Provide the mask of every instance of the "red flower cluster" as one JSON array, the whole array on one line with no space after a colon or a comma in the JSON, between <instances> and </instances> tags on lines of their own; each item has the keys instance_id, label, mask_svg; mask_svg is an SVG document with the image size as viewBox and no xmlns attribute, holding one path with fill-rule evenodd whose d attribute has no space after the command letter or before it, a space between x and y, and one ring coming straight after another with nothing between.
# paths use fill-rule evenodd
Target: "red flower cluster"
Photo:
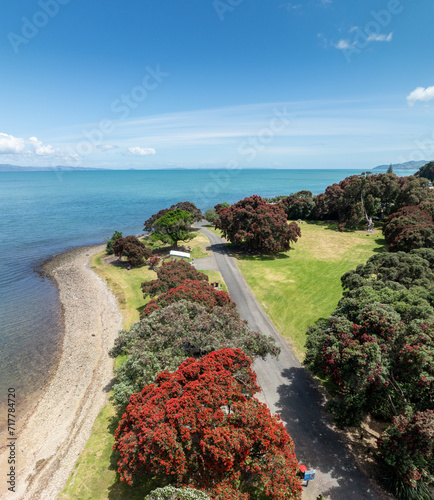
<instances>
[{"instance_id":1,"label":"red flower cluster","mask_svg":"<svg viewBox=\"0 0 434 500\"><path fill-rule=\"evenodd\" d=\"M184 261L178 260L180 261L164 262L157 271L157 280L142 282L141 287L144 293L144 297L148 296L153 297L157 295L168 291L172 288L175 288L187 281L201 281L208 282L208 277L206 274L196 270L192 265Z\"/></svg>"},{"instance_id":2,"label":"red flower cluster","mask_svg":"<svg viewBox=\"0 0 434 500\"><path fill-rule=\"evenodd\" d=\"M154 311L172 304L181 300L186 300L190 302L196 302L204 305L209 312L216 306L233 308L237 306L230 298L227 292L215 290L213 287L204 281L193 280L185 282L181 285L171 289L149 302L146 306L142 316L147 316Z\"/></svg>"},{"instance_id":3,"label":"red flower cluster","mask_svg":"<svg viewBox=\"0 0 434 500\"><path fill-rule=\"evenodd\" d=\"M301 499L301 487L296 475L298 465L292 440L281 423L271 415L267 407L251 396L260 389L256 383L256 376L251 369L251 360L239 349L224 349L212 353L197 361L188 358L174 373L162 372L155 383L147 386L140 393L132 395L129 404L116 432L114 449L120 453L119 468L121 479L131 484L134 477L145 471L170 476L172 482L179 486L189 486L206 491L214 498L225 499L249 499L249 487L263 487L266 495L274 499Z\"/></svg>"}]
</instances>

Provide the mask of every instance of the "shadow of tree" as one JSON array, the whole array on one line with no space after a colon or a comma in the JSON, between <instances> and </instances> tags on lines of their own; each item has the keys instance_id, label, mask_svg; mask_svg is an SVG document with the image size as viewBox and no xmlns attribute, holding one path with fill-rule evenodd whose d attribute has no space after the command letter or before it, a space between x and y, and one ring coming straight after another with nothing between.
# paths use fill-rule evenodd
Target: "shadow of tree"
<instances>
[{"instance_id":1,"label":"shadow of tree","mask_svg":"<svg viewBox=\"0 0 434 500\"><path fill-rule=\"evenodd\" d=\"M277 390L279 399L276 405L288 431L294 441L298 461L320 472L330 485L327 494L334 500L380 499L370 485L367 479L356 466L352 457L342 441L338 433L333 429L331 418L324 410L323 398L311 376L305 369L295 367L282 370L281 376L287 380L287 383L280 385Z\"/></svg>"}]
</instances>

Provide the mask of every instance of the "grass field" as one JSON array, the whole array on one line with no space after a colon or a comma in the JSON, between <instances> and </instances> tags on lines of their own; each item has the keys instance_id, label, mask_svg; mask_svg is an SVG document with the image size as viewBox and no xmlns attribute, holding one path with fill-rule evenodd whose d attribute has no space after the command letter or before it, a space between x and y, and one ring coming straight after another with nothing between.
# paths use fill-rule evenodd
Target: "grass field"
<instances>
[{"instance_id":1,"label":"grass field","mask_svg":"<svg viewBox=\"0 0 434 500\"><path fill-rule=\"evenodd\" d=\"M117 412L116 407L110 402L100 413L94 424L91 436L76 463L73 471L64 489L58 498L62 500L98 500L102 499L121 500L141 500L154 489L163 485L151 477L145 477L133 487L120 482L117 472L117 458L112 449L114 442L114 433L121 416ZM149 299L144 300L140 285L144 280L156 279L156 273L145 266L141 268L132 269L128 271L124 265L119 265L116 258L106 259L104 251L93 257L91 261L92 268L105 280L112 291L116 295L124 320L124 328L128 328L139 319L140 311ZM191 247L192 256L196 259L210 255L208 238L200 234L187 244ZM219 281L223 290L227 290L220 273L213 271L202 271L209 276L209 281ZM126 358L115 359L115 366L119 366Z\"/></svg>"},{"instance_id":2,"label":"grass field","mask_svg":"<svg viewBox=\"0 0 434 500\"><path fill-rule=\"evenodd\" d=\"M384 240L380 231L370 234L360 231L351 233L347 232L336 232L334 227L323 224L303 223L301 227L301 237L291 250L275 257L257 256L236 256L239 268L256 297L280 332L293 347L300 359L304 357L305 334L307 327L313 324L321 317L328 317L335 308L342 295L340 277L347 271L353 269L359 264L363 263L376 252L384 251Z\"/></svg>"}]
</instances>

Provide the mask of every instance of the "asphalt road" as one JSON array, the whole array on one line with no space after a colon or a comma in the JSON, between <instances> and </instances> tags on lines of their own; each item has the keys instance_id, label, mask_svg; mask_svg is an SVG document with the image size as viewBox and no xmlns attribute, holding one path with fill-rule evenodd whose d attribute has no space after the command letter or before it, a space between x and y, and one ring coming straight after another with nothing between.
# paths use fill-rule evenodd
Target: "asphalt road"
<instances>
[{"instance_id":1,"label":"asphalt road","mask_svg":"<svg viewBox=\"0 0 434 500\"><path fill-rule=\"evenodd\" d=\"M362 474L355 464L354 460L336 432L330 426L330 419L321 406L322 398L314 382L277 331L255 298L221 238L204 227L205 223L196 224L201 232L209 238L216 264L222 275L231 297L236 303L241 317L249 322L252 329L273 337L282 350L278 360L270 356L265 361L259 360L253 365L263 392L257 397L268 405L272 413L279 414L295 444L296 454L299 462L316 471L315 479L309 483L308 487L304 487L303 500L315 500L320 493L333 500L344 500L381 499L368 478Z\"/></svg>"}]
</instances>

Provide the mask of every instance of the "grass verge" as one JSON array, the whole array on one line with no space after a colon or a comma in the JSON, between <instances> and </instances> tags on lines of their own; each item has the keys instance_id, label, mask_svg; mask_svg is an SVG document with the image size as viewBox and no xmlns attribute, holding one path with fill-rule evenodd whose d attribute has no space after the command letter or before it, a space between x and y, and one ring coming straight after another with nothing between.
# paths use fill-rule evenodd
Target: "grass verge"
<instances>
[{"instance_id":1,"label":"grass verge","mask_svg":"<svg viewBox=\"0 0 434 500\"><path fill-rule=\"evenodd\" d=\"M114 433L121 417L114 403L110 402L107 406L102 409L93 426L92 433L83 451L77 461L65 487L59 495L59 500L98 500L102 499L121 500L141 500L155 488L163 486L161 480L151 476L145 476L132 487L120 481L117 472L117 456L112 449L114 442ZM140 312L149 299L144 300L140 285L144 280L156 279L156 273L147 269L147 267L135 268L128 271L124 265L118 263L116 258L107 258L104 251L92 257L91 264L94 271L106 281L109 287L116 296L124 319L123 324L124 328L128 328L134 323L139 320ZM205 248L209 247L209 240L200 233L190 244L193 258L202 258L212 253ZM210 282L215 281L219 282L223 290L228 290L219 272L213 271L202 271L209 276ZM115 367L119 366L126 360L126 356L115 359Z\"/></svg>"},{"instance_id":2,"label":"grass verge","mask_svg":"<svg viewBox=\"0 0 434 500\"><path fill-rule=\"evenodd\" d=\"M342 296L340 277L346 272L363 263L376 252L384 251L384 240L380 231L370 234L363 231L351 232L336 232L333 227L325 224L303 223L301 227L301 237L291 250L274 256L253 256L235 255L239 268L256 297L282 335L292 345L299 359L304 358L305 331L320 318L328 318Z\"/></svg>"}]
</instances>

